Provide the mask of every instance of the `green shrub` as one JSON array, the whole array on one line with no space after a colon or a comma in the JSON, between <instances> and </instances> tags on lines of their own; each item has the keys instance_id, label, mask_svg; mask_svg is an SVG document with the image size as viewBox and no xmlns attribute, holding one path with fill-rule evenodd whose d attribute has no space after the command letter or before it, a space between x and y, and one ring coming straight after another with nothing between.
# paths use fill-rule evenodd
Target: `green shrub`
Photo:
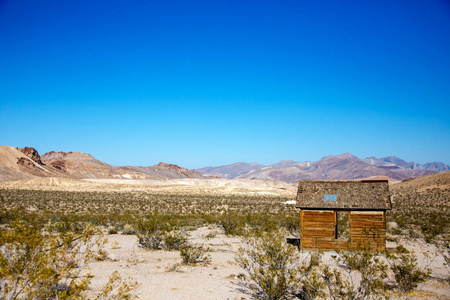
<instances>
[{"instance_id":1,"label":"green shrub","mask_svg":"<svg viewBox=\"0 0 450 300\"><path fill-rule=\"evenodd\" d=\"M82 298L82 293L87 289L89 282L89 276L79 276L80 272L86 267L87 262L93 259L106 242L102 235L101 231L91 226L86 227L80 236L69 232L63 235L52 233L51 228L39 229L21 222L13 221L9 230L0 230L0 276L1 280L0 299L14 299L18 298L35 299L46 299L50 298L65 299Z\"/></svg>"},{"instance_id":2,"label":"green shrub","mask_svg":"<svg viewBox=\"0 0 450 300\"><path fill-rule=\"evenodd\" d=\"M198 246L186 246L180 249L180 255L184 264L196 264L198 263L209 264L211 260L211 257L207 254L206 254L209 250L210 249L202 245Z\"/></svg>"},{"instance_id":3,"label":"green shrub","mask_svg":"<svg viewBox=\"0 0 450 300\"><path fill-rule=\"evenodd\" d=\"M155 232L144 234L138 234L138 242L141 247L145 249L152 250L158 250L162 249L163 236L163 232L159 230L153 231Z\"/></svg>"},{"instance_id":4,"label":"green shrub","mask_svg":"<svg viewBox=\"0 0 450 300\"><path fill-rule=\"evenodd\" d=\"M53 224L49 224L42 229L19 221L12 221L10 228L0 230L0 299L86 299L86 293L90 283L90 274L81 275L89 262L95 259L101 259L106 253L103 248L107 241L104 237L101 230L91 225L87 225L79 235L72 232L67 232L63 235L54 231ZM131 293L139 285L131 279L124 281L115 271L109 279L108 284L103 287L98 295L93 295L97 300L120 299L130 299L135 298Z\"/></svg>"},{"instance_id":5,"label":"green shrub","mask_svg":"<svg viewBox=\"0 0 450 300\"><path fill-rule=\"evenodd\" d=\"M100 293L96 296L95 300L106 300L110 299L119 300L127 300L132 299L138 297L133 296L132 293L139 285L136 281L132 280L133 279L123 280L122 278L116 270L109 278L108 283L102 288Z\"/></svg>"},{"instance_id":6,"label":"green shrub","mask_svg":"<svg viewBox=\"0 0 450 300\"><path fill-rule=\"evenodd\" d=\"M225 214L221 216L218 218L219 226L223 229L225 234L228 235L238 235L242 232L244 225L242 218L240 217L236 214Z\"/></svg>"},{"instance_id":7,"label":"green shrub","mask_svg":"<svg viewBox=\"0 0 450 300\"><path fill-rule=\"evenodd\" d=\"M398 287L400 291L404 292L408 292L413 290L417 288L418 284L425 281L430 277L431 273L431 269L427 268L423 270L419 268L416 256L401 245L397 246L397 254L392 254L388 256L391 269L393 271L395 280Z\"/></svg>"},{"instance_id":8,"label":"green shrub","mask_svg":"<svg viewBox=\"0 0 450 300\"><path fill-rule=\"evenodd\" d=\"M372 241L370 232L366 232L367 237L364 241L360 242L355 245L349 245L347 251L337 251L337 255L334 258L341 268L332 269L326 265L323 269L323 277L327 287L331 299L345 299L352 300L375 299L386 299L385 293L388 287L384 281L388 276L387 271L388 266L384 262L373 249Z\"/></svg>"},{"instance_id":9,"label":"green shrub","mask_svg":"<svg viewBox=\"0 0 450 300\"><path fill-rule=\"evenodd\" d=\"M301 282L314 268L318 262L313 259L307 260L301 257L296 248L286 242L284 233L279 231L270 233L259 233L259 236L246 235L242 237L243 246L239 248L238 252L235 258L236 263L248 273L248 277L251 283L254 287L251 291L257 299L265 299L269 300L284 299L290 295L299 293ZM318 287L312 281L309 287ZM311 291L315 288L310 288Z\"/></svg>"},{"instance_id":10,"label":"green shrub","mask_svg":"<svg viewBox=\"0 0 450 300\"><path fill-rule=\"evenodd\" d=\"M166 250L179 250L185 247L186 247L187 243L188 237L185 231L183 230L174 230L176 231L166 232L163 237L163 248Z\"/></svg>"},{"instance_id":11,"label":"green shrub","mask_svg":"<svg viewBox=\"0 0 450 300\"><path fill-rule=\"evenodd\" d=\"M108 234L117 234L118 232L117 228L112 226L108 228Z\"/></svg>"},{"instance_id":12,"label":"green shrub","mask_svg":"<svg viewBox=\"0 0 450 300\"><path fill-rule=\"evenodd\" d=\"M123 228L122 233L124 235L133 235L137 233L136 229L131 225L129 224L125 224Z\"/></svg>"}]
</instances>

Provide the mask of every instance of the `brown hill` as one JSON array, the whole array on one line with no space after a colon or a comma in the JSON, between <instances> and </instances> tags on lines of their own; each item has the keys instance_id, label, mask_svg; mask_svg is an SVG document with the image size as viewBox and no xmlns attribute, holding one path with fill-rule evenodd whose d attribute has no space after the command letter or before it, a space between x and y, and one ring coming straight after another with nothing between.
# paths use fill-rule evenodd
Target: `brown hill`
<instances>
[{"instance_id":1,"label":"brown hill","mask_svg":"<svg viewBox=\"0 0 450 300\"><path fill-rule=\"evenodd\" d=\"M121 167L113 166L98 160L86 153L74 152L50 152L45 154L41 157L36 149L29 147L21 149L8 146L0 146L0 181L6 181L39 177L62 177L80 179L111 179L115 178L124 179L169 179L192 178L207 178L197 172L171 164L163 163L154 166L146 167L135 167L127 166Z\"/></svg>"},{"instance_id":2,"label":"brown hill","mask_svg":"<svg viewBox=\"0 0 450 300\"><path fill-rule=\"evenodd\" d=\"M114 168L113 166L102 162L96 159L87 153L73 152L56 152L52 151L43 155L42 160L46 165L49 168L56 172L61 173L61 176L80 179L85 178L114 178Z\"/></svg>"},{"instance_id":3,"label":"brown hill","mask_svg":"<svg viewBox=\"0 0 450 300\"><path fill-rule=\"evenodd\" d=\"M395 214L395 210L405 214L406 218L422 218L429 219L428 222L438 224L441 226L448 226L449 222L448 215L448 210L450 207L450 171L447 171L431 175L404 180L404 181L390 186L393 206L395 209L391 212ZM445 215L440 221L436 219ZM420 216L414 216L414 214L420 214ZM428 213L433 211L433 215Z\"/></svg>"},{"instance_id":4,"label":"brown hill","mask_svg":"<svg viewBox=\"0 0 450 300\"><path fill-rule=\"evenodd\" d=\"M421 193L426 191L430 191L435 189L444 190L450 190L450 170L445 172L437 173L431 175L407 179L397 184L391 185L391 190L398 194L401 194L405 192L416 192ZM447 202L450 204L450 201Z\"/></svg>"},{"instance_id":5,"label":"brown hill","mask_svg":"<svg viewBox=\"0 0 450 300\"><path fill-rule=\"evenodd\" d=\"M0 180L2 181L22 179L37 177L53 176L57 175L47 169L40 160L40 156L36 150L32 148L28 148L21 149L8 146L0 146Z\"/></svg>"},{"instance_id":6,"label":"brown hill","mask_svg":"<svg viewBox=\"0 0 450 300\"><path fill-rule=\"evenodd\" d=\"M450 201L450 171L430 175L406 180L400 183L391 185L390 190L393 210L388 213L388 218L396 223L397 228L396 232L415 238L423 237L428 243L435 243L443 247L448 247L450 243L450 221L449 217Z\"/></svg>"}]
</instances>

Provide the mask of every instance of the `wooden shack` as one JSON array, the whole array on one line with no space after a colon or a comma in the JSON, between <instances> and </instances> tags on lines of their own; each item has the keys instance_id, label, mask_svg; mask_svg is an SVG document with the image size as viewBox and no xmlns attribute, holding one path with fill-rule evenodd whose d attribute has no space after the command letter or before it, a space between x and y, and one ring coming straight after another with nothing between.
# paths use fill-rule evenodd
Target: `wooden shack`
<instances>
[{"instance_id":1,"label":"wooden shack","mask_svg":"<svg viewBox=\"0 0 450 300\"><path fill-rule=\"evenodd\" d=\"M301 227L300 250L307 250L346 250L349 244L355 244L369 238L373 249L380 251L385 251L386 210L391 210L391 205L388 181L383 180L373 181L366 180L362 181L299 181L296 206L300 208L301 218ZM370 232L369 237L365 232Z\"/></svg>"}]
</instances>

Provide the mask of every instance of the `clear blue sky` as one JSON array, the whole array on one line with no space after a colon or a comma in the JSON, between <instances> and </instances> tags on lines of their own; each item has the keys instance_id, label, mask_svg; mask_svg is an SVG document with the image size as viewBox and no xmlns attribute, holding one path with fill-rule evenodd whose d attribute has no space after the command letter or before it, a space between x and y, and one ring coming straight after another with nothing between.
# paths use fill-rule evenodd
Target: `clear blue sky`
<instances>
[{"instance_id":1,"label":"clear blue sky","mask_svg":"<svg viewBox=\"0 0 450 300\"><path fill-rule=\"evenodd\" d=\"M242 161L269 164L285 159L314 161L328 155L349 152L359 157L395 155L408 161L425 162L440 161L450 164L450 2L445 0L375 1L300 1L195 0L189 1L132 1L0 0L0 144L18 147L33 146L42 154L51 150L86 152L103 161L115 165L152 165L162 161L190 168L221 165Z\"/></svg>"}]
</instances>

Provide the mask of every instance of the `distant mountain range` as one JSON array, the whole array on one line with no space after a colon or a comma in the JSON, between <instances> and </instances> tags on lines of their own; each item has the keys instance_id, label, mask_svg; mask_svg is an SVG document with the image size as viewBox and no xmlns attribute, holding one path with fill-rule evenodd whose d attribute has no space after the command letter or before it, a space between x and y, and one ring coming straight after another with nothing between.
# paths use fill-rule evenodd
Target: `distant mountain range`
<instances>
[{"instance_id":1,"label":"distant mountain range","mask_svg":"<svg viewBox=\"0 0 450 300\"><path fill-rule=\"evenodd\" d=\"M379 176L388 177L395 180L402 180L415 177L433 174L439 172L450 170L450 166L440 162L428 163L423 165L413 162L406 162L399 158L393 156L381 158L370 157L361 159L348 153L338 155L332 155L325 157L318 161L314 162L296 162L292 160L284 160L274 164L266 166L255 163L248 163L242 162L224 166L216 167L208 167L194 170L206 176L214 176L231 179L237 178L242 179L278 180L288 182L295 182L301 180L349 180L363 178L367 178Z\"/></svg>"},{"instance_id":2,"label":"distant mountain range","mask_svg":"<svg viewBox=\"0 0 450 300\"><path fill-rule=\"evenodd\" d=\"M266 166L256 163L247 163L243 162L217 167L209 167L193 170L189 170L179 166L162 162L156 165L144 167L126 166L115 166L99 161L87 153L73 152L50 152L40 156L37 150L31 147L17 148L6 146L0 146L0 181L4 181L40 177L61 177L83 179L115 179L163 179L196 178L204 179L215 177L230 179L247 179L276 180L291 183L301 180L348 180L375 177L389 178L395 180L402 180L415 177L433 174L439 172L450 170L449 166L440 162L428 163L423 165L413 162L408 162L393 156L378 159L374 157L365 158L361 159L348 153L328 156L316 162L296 162L292 160L284 160L274 164Z\"/></svg>"},{"instance_id":3,"label":"distant mountain range","mask_svg":"<svg viewBox=\"0 0 450 300\"><path fill-rule=\"evenodd\" d=\"M23 179L38 177L62 177L82 179L95 178L110 179L167 179L190 178L207 178L199 173L179 166L162 162L153 166L143 167L121 166L118 167L107 164L96 159L89 154L77 152L50 152L40 156L37 150L31 147L19 148L15 148L8 146L0 146L0 181L5 181Z\"/></svg>"}]
</instances>

